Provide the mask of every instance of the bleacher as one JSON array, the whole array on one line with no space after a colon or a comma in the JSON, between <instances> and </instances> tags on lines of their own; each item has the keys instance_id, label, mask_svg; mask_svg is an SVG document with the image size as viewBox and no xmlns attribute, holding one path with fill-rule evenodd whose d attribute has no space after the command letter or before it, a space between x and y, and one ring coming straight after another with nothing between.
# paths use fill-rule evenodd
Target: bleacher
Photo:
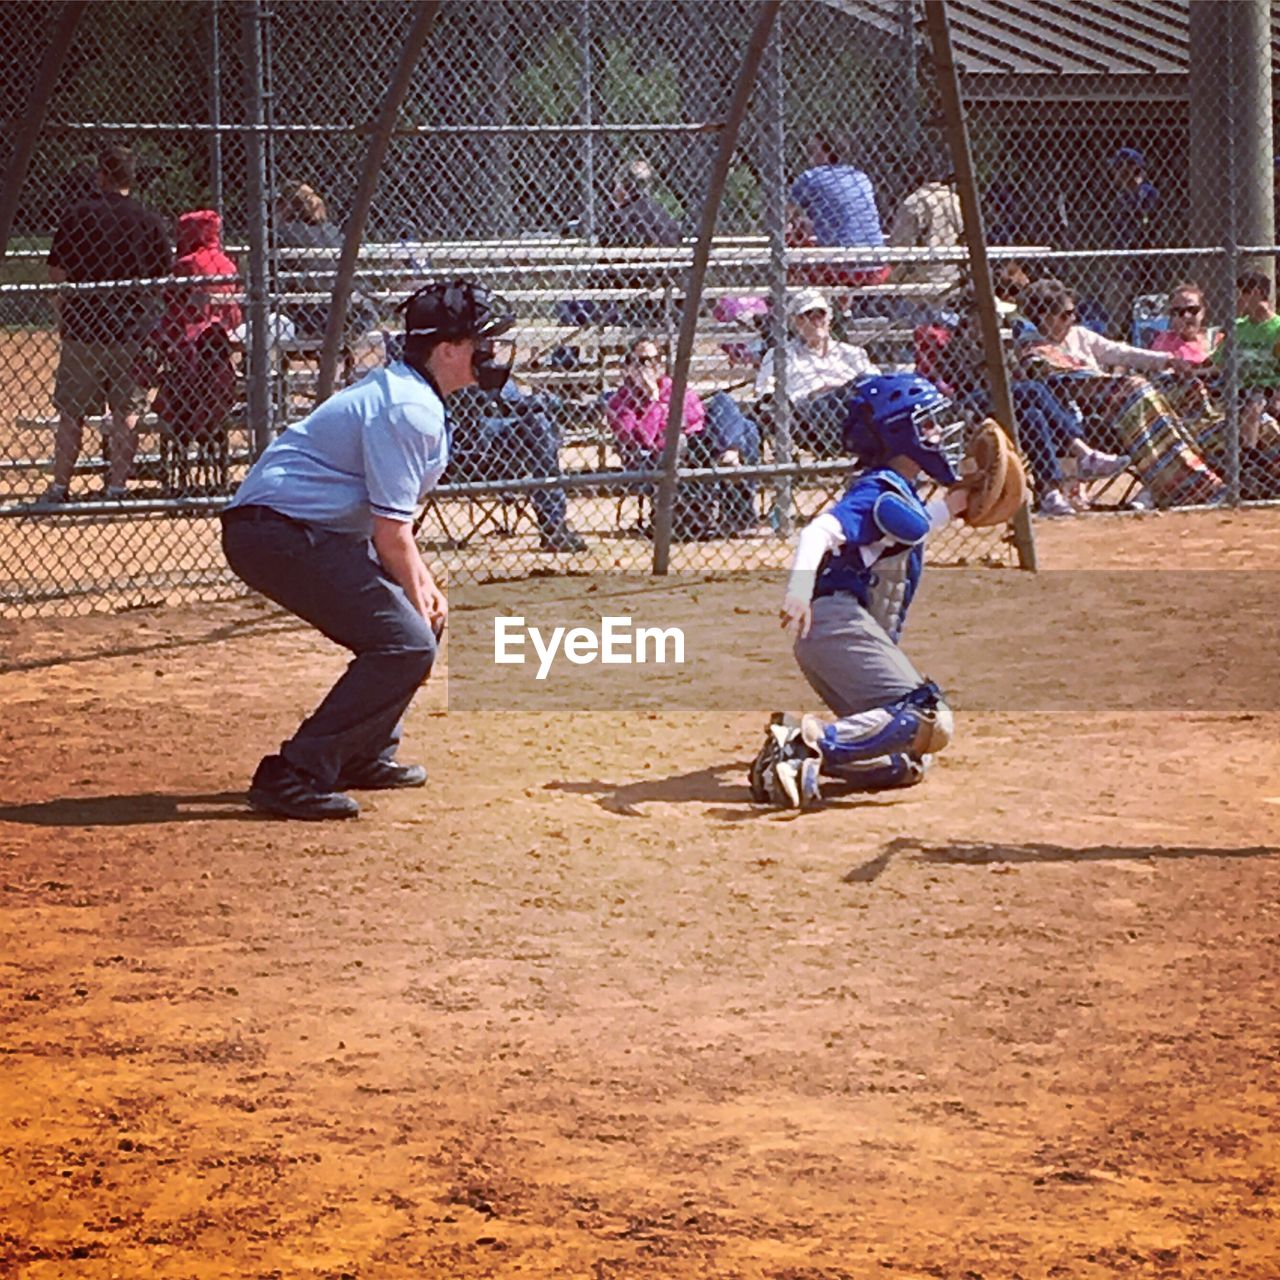
<instances>
[{"instance_id":1,"label":"bleacher","mask_svg":"<svg viewBox=\"0 0 1280 1280\"><path fill-rule=\"evenodd\" d=\"M355 283L365 297L375 299L390 331L396 331L396 308L425 277L456 273L478 276L508 299L517 313L515 379L525 391L557 398L566 470L607 472L619 467L603 412L604 398L620 385L622 356L627 342L640 331L649 332L674 353L683 302L681 286L694 256L691 241L677 248L606 248L571 239L549 238L514 241L452 241L367 244L360 249ZM716 302L727 297L751 295L768 298L769 244L763 237L722 237L713 242L688 384L702 398L722 389L749 401L756 368L743 360L744 349L759 341L761 329L715 318ZM224 436L207 447L181 451L152 413L142 418L134 482L138 504L231 492L250 459L250 435L241 406L227 422ZM864 346L885 369L911 366L911 325L873 314L877 300L938 302L938 286L890 283L828 290L835 302L854 294L858 305L836 325L837 336ZM316 396L322 339L275 333L269 348L271 396L278 427L307 411ZM278 315L292 305L327 301L333 296L290 287L305 273L289 271L289 259L338 258L338 251L309 248L279 250L282 288L269 299L269 311ZM383 336L376 330L343 346L337 384L356 377L383 357ZM52 443L56 417L27 415L17 418L16 429ZM788 262L829 262L833 250L788 250ZM104 471L104 459L87 450L76 472ZM7 471L48 465L42 458L1 463ZM87 423L87 444L105 422Z\"/></svg>"}]
</instances>

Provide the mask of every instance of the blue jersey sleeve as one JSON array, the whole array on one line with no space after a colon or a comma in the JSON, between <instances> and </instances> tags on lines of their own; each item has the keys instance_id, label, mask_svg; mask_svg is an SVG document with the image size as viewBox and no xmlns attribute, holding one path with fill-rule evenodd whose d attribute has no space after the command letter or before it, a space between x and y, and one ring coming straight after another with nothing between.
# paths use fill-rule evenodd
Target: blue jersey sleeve
<instances>
[{"instance_id":1,"label":"blue jersey sleeve","mask_svg":"<svg viewBox=\"0 0 1280 1280\"><path fill-rule=\"evenodd\" d=\"M418 403L391 405L383 421L365 427L363 453L370 508L374 516L404 522L411 521L423 496L439 479L447 460L443 409Z\"/></svg>"},{"instance_id":2,"label":"blue jersey sleeve","mask_svg":"<svg viewBox=\"0 0 1280 1280\"><path fill-rule=\"evenodd\" d=\"M847 543L857 546L867 546L884 537L874 518L874 505L881 492L880 486L873 480L862 478L855 481L829 512L838 521Z\"/></svg>"}]
</instances>

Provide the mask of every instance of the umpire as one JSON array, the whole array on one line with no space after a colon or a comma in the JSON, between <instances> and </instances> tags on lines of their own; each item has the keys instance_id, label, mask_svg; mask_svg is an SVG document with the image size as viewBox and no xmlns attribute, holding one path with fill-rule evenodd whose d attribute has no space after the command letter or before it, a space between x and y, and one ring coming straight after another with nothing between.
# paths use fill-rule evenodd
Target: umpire
<instances>
[{"instance_id":1,"label":"umpire","mask_svg":"<svg viewBox=\"0 0 1280 1280\"><path fill-rule=\"evenodd\" d=\"M431 282L407 300L403 357L334 395L275 439L261 455L222 514L224 553L241 580L355 654L345 673L290 739L260 762L247 795L252 807L276 816L314 820L355 817L360 806L343 791L422 786L427 776L423 766L396 763L402 716L432 668L448 605L419 552L412 532L416 510L446 467L448 451L444 397L465 386L501 387L510 372L511 351L499 355L494 340L515 322L506 302L474 281Z\"/></svg>"}]
</instances>

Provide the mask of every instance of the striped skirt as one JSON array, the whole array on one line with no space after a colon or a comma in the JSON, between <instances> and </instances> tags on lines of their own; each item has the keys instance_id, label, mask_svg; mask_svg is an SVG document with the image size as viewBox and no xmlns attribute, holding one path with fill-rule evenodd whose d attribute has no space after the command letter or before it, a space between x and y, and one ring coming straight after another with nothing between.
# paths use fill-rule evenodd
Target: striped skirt
<instances>
[{"instance_id":1,"label":"striped skirt","mask_svg":"<svg viewBox=\"0 0 1280 1280\"><path fill-rule=\"evenodd\" d=\"M1164 392L1139 375L1101 376L1073 381L1072 389L1087 418L1100 422L1121 448L1130 455L1134 471L1160 508L1206 503L1217 496L1225 488L1222 480L1197 450L1192 436Z\"/></svg>"}]
</instances>

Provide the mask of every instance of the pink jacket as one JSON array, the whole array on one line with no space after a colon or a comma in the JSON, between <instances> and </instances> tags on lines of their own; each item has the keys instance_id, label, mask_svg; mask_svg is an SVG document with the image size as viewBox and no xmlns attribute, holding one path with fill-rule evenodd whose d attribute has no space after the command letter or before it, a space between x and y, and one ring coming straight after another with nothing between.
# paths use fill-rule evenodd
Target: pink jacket
<instances>
[{"instance_id":1,"label":"pink jacket","mask_svg":"<svg viewBox=\"0 0 1280 1280\"><path fill-rule=\"evenodd\" d=\"M665 433L672 387L671 378L663 377L659 383L659 397L655 402L643 396L630 384L625 384L609 398L606 409L607 419L619 445L640 447L651 452L661 449ZM685 390L683 428L685 436L703 430L706 412L697 395L692 390Z\"/></svg>"}]
</instances>

